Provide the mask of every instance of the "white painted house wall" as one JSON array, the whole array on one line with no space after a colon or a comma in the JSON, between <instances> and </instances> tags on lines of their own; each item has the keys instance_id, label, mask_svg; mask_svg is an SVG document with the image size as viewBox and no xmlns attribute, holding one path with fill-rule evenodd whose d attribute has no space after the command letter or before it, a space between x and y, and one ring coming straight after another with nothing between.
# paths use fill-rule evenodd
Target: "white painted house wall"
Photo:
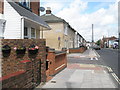
<instances>
[{"instance_id":1,"label":"white painted house wall","mask_svg":"<svg viewBox=\"0 0 120 90\"><path fill-rule=\"evenodd\" d=\"M13 7L5 0L4 1L4 15L6 22L5 30L4 35L4 39L21 39L22 38L21 33L22 33L21 26L21 17Z\"/></svg>"},{"instance_id":2,"label":"white painted house wall","mask_svg":"<svg viewBox=\"0 0 120 90\"><path fill-rule=\"evenodd\" d=\"M0 13L0 19L4 19L4 15Z\"/></svg>"}]
</instances>

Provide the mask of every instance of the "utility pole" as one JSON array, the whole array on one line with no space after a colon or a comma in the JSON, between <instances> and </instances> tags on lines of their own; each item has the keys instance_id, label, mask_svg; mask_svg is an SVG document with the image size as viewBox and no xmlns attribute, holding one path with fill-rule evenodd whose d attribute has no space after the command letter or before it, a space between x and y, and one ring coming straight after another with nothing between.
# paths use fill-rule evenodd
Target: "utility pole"
<instances>
[{"instance_id":1,"label":"utility pole","mask_svg":"<svg viewBox=\"0 0 120 90\"><path fill-rule=\"evenodd\" d=\"M93 47L94 40L94 36L93 27L93 23L92 26L92 45Z\"/></svg>"}]
</instances>

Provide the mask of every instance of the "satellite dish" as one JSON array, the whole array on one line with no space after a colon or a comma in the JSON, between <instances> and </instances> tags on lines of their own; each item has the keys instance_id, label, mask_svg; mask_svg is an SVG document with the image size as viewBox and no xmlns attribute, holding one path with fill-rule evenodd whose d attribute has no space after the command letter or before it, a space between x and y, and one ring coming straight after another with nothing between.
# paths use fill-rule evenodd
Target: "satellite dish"
<instances>
[{"instance_id":1,"label":"satellite dish","mask_svg":"<svg viewBox=\"0 0 120 90\"><path fill-rule=\"evenodd\" d=\"M40 7L40 11L43 12L45 11L45 8L44 7Z\"/></svg>"}]
</instances>

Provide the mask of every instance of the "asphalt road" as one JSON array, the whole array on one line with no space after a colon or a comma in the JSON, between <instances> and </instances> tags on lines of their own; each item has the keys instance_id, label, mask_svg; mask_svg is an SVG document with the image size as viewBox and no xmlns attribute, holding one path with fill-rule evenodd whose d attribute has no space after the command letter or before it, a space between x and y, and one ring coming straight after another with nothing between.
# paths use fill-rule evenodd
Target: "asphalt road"
<instances>
[{"instance_id":1,"label":"asphalt road","mask_svg":"<svg viewBox=\"0 0 120 90\"><path fill-rule=\"evenodd\" d=\"M118 76L118 50L114 49L102 49L100 50L96 50L100 56L100 58L104 63L105 65L110 67L117 76Z\"/></svg>"}]
</instances>

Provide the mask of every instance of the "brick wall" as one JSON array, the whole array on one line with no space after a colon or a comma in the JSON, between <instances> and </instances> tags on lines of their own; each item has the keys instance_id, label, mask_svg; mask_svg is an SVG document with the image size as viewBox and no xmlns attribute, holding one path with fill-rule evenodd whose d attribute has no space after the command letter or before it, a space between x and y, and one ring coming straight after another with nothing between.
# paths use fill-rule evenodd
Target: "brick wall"
<instances>
[{"instance_id":1,"label":"brick wall","mask_svg":"<svg viewBox=\"0 0 120 90\"><path fill-rule=\"evenodd\" d=\"M1 80L3 84L1 85L5 88L31 88L35 87L39 84L41 83L39 82L45 82L46 80L46 72L45 74L46 68L46 57L45 44L45 40L41 39L34 39L36 40L32 39L2 39L1 41L2 46L7 45L9 45L11 47L11 51L10 54L7 55L1 54L5 56L2 57L2 76ZM28 47L33 44L38 46L39 47L38 52L37 54L29 54L28 51ZM17 55L15 50L14 47L20 46L23 45L26 47L26 51L25 54L19 54ZM25 73L18 73L22 71ZM13 81L10 79L14 79Z\"/></svg>"},{"instance_id":2,"label":"brick wall","mask_svg":"<svg viewBox=\"0 0 120 90\"><path fill-rule=\"evenodd\" d=\"M4 5L3 0L0 0L0 13L4 14L3 13L4 7L3 9Z\"/></svg>"},{"instance_id":3,"label":"brick wall","mask_svg":"<svg viewBox=\"0 0 120 90\"><path fill-rule=\"evenodd\" d=\"M49 61L48 64L48 70L46 72L47 78L47 82L50 78L51 80L50 76L53 76L59 72L67 66L67 61L66 52L57 53L57 55L54 50L50 50L48 51L47 60Z\"/></svg>"},{"instance_id":4,"label":"brick wall","mask_svg":"<svg viewBox=\"0 0 120 90\"><path fill-rule=\"evenodd\" d=\"M83 53L86 49L86 47L81 47L79 48L71 48L69 49L69 53Z\"/></svg>"}]
</instances>

